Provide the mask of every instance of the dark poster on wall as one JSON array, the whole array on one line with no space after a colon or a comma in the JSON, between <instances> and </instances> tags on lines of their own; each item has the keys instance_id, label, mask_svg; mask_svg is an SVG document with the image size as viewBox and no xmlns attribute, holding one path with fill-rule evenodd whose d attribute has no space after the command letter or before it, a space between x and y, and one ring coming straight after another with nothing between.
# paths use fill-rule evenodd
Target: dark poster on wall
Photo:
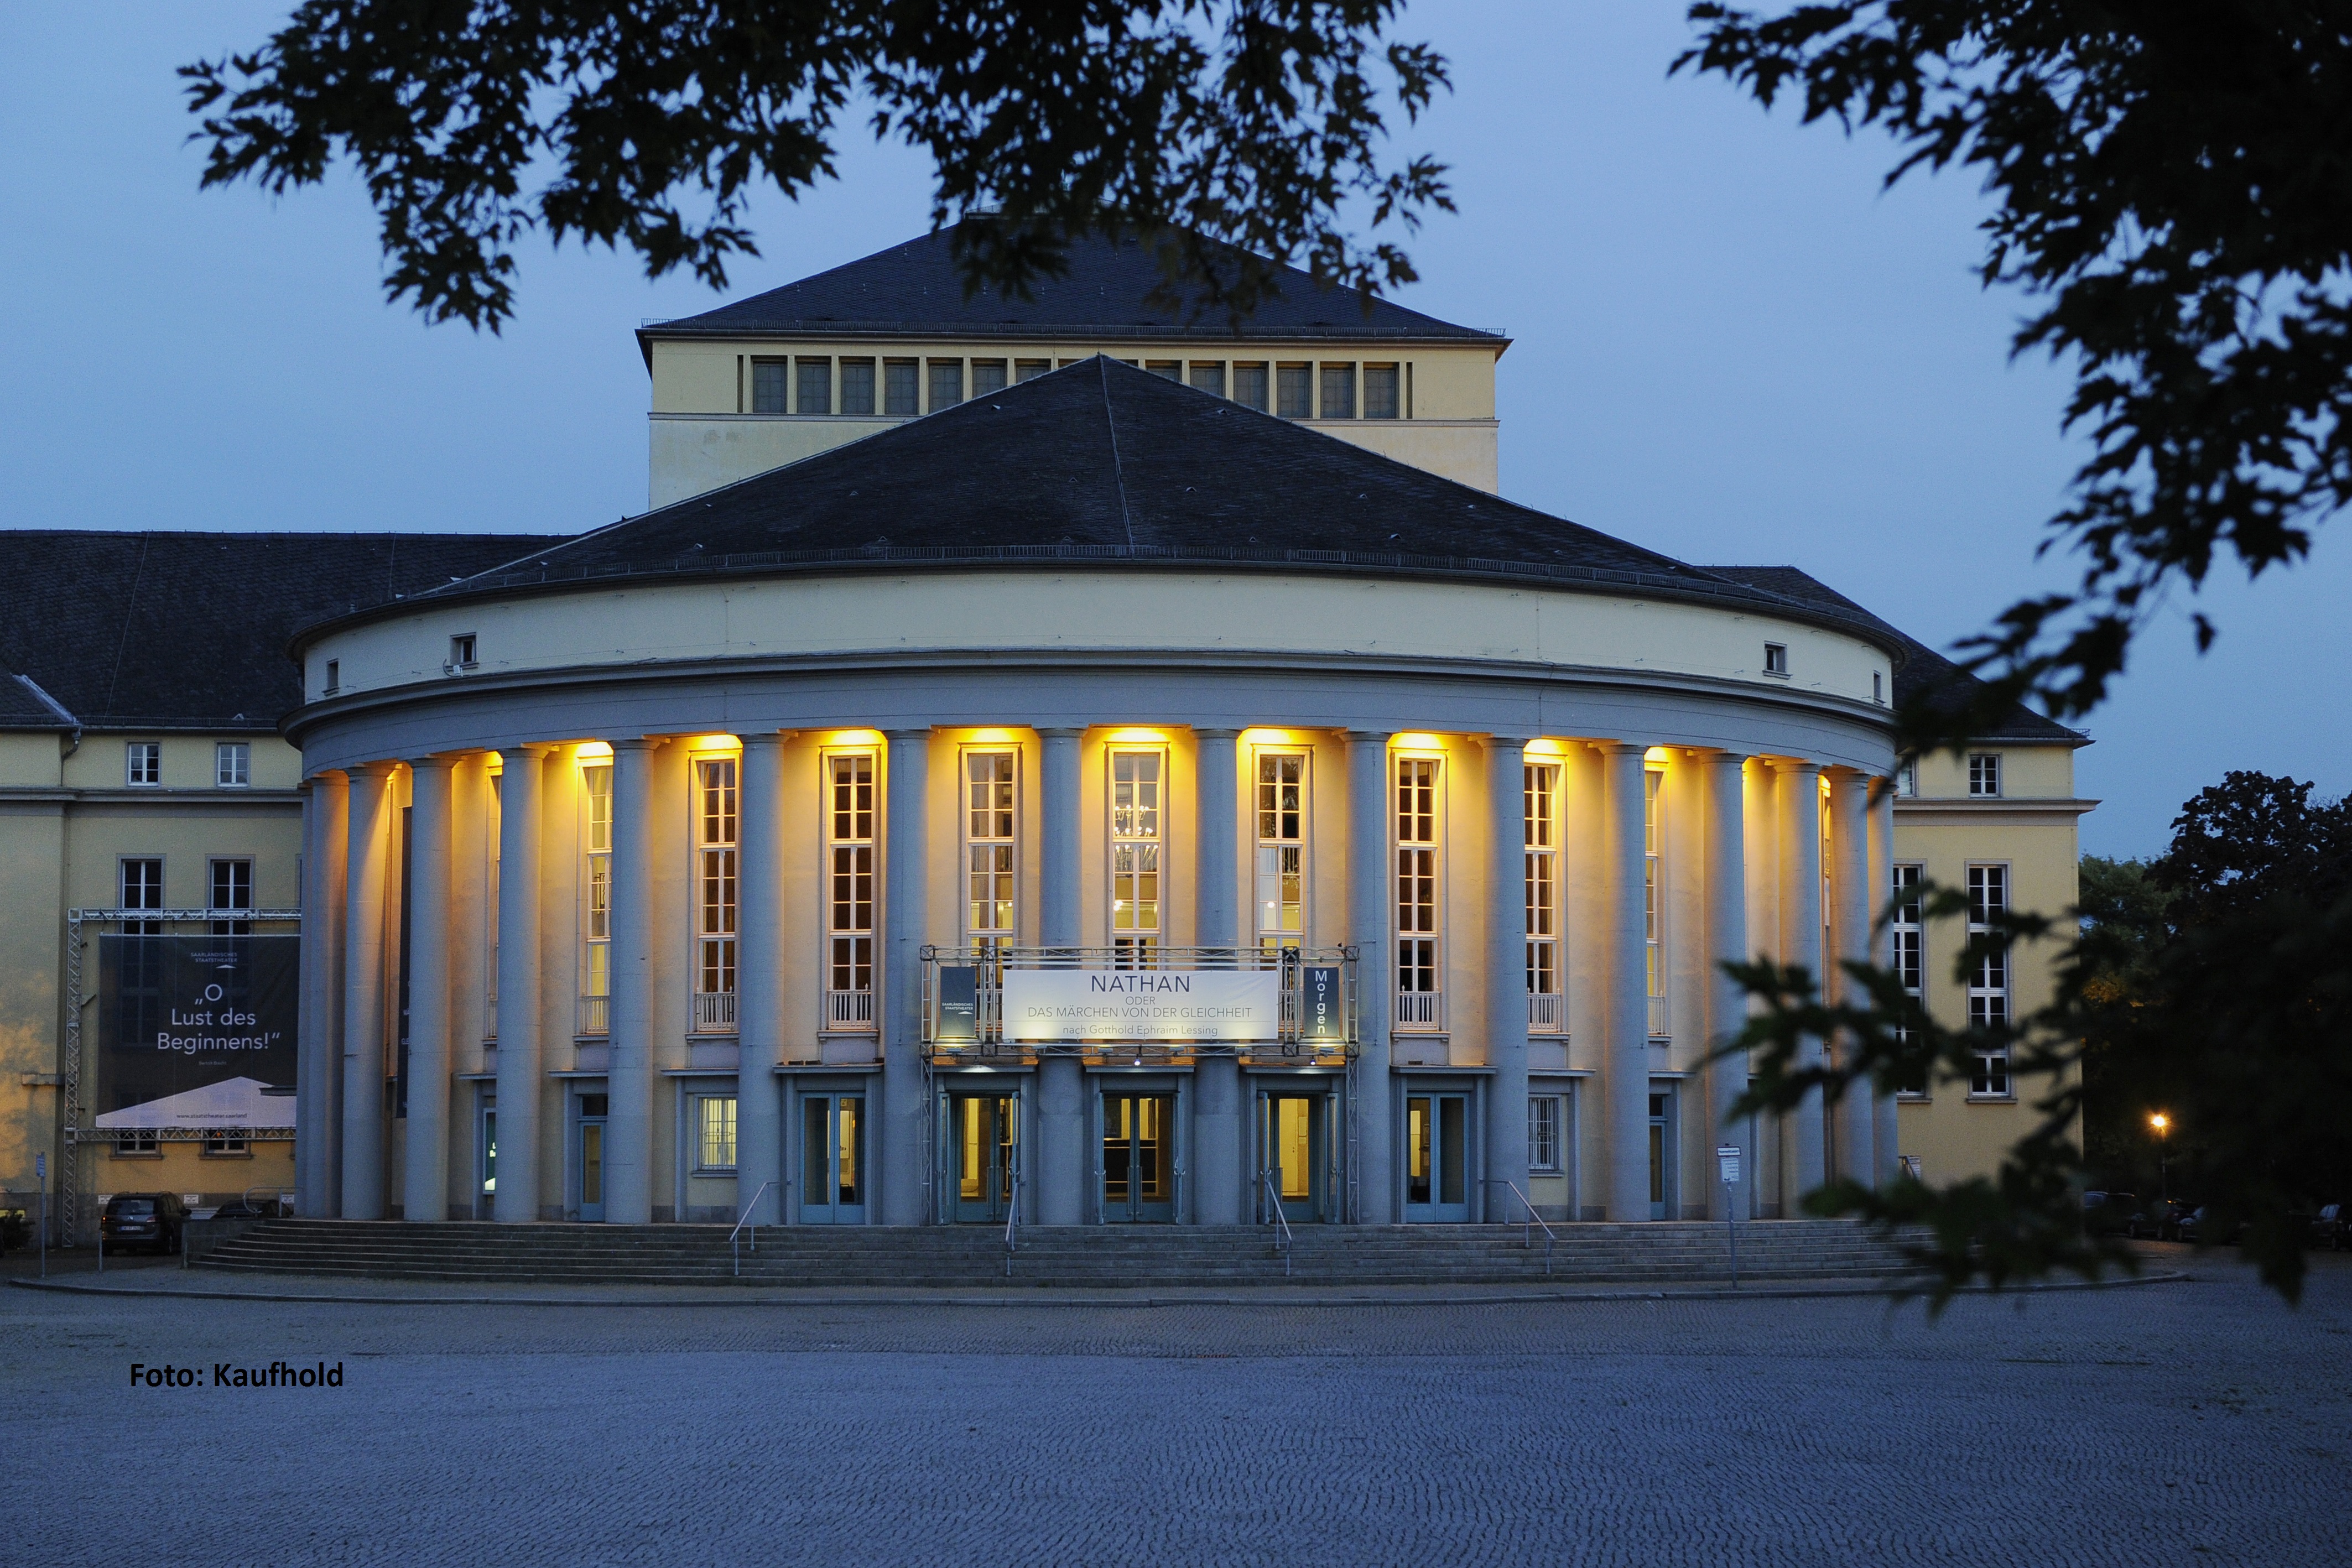
<instances>
[{"instance_id":1,"label":"dark poster on wall","mask_svg":"<svg viewBox=\"0 0 2352 1568\"><path fill-rule=\"evenodd\" d=\"M96 1049L84 1056L96 1068L96 1127L110 1131L294 1126L299 937L296 936L147 936L106 934L99 936Z\"/></svg>"}]
</instances>

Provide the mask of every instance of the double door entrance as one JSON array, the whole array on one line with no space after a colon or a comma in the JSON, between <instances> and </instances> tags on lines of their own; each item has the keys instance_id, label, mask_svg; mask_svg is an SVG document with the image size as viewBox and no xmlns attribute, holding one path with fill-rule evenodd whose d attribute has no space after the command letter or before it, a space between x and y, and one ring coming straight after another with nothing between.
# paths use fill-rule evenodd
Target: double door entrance
<instances>
[{"instance_id":1,"label":"double door entrance","mask_svg":"<svg viewBox=\"0 0 2352 1568\"><path fill-rule=\"evenodd\" d=\"M1020 1175L1019 1099L1017 1094L949 1094L945 1095L945 1208L950 1221L971 1223L1002 1223L1011 1212Z\"/></svg>"},{"instance_id":2,"label":"double door entrance","mask_svg":"<svg viewBox=\"0 0 2352 1568\"><path fill-rule=\"evenodd\" d=\"M1270 1223L1269 1195L1279 1203L1282 1215L1293 1224L1337 1219L1333 1199L1338 1190L1337 1148L1332 1137L1334 1097L1324 1093L1299 1094L1267 1092L1256 1095L1255 1156L1256 1183L1249 1210L1262 1223Z\"/></svg>"},{"instance_id":3,"label":"double door entrance","mask_svg":"<svg viewBox=\"0 0 2352 1568\"><path fill-rule=\"evenodd\" d=\"M1174 1163L1175 1098L1172 1094L1106 1092L1101 1097L1102 1139L1099 1172L1101 1217L1106 1223L1172 1222L1177 1212Z\"/></svg>"},{"instance_id":4,"label":"double door entrance","mask_svg":"<svg viewBox=\"0 0 2352 1568\"><path fill-rule=\"evenodd\" d=\"M800 1219L804 1224L864 1224L866 1213L864 1096L854 1094L814 1093L803 1096L800 1134L801 1155Z\"/></svg>"},{"instance_id":5,"label":"double door entrance","mask_svg":"<svg viewBox=\"0 0 2352 1568\"><path fill-rule=\"evenodd\" d=\"M1408 1094L1406 1101L1406 1170L1405 1217L1408 1222L1467 1222L1470 1217L1470 1096L1464 1093Z\"/></svg>"}]
</instances>

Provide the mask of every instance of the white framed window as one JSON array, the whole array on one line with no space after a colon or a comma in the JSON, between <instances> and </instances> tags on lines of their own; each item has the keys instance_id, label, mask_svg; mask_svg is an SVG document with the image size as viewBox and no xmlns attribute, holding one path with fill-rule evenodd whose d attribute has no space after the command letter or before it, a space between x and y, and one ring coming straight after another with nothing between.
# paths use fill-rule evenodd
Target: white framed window
<instances>
[{"instance_id":1,"label":"white framed window","mask_svg":"<svg viewBox=\"0 0 2352 1568\"><path fill-rule=\"evenodd\" d=\"M1276 413L1280 418L1307 419L1313 417L1313 366L1307 362L1276 363Z\"/></svg>"},{"instance_id":2,"label":"white framed window","mask_svg":"<svg viewBox=\"0 0 2352 1568\"><path fill-rule=\"evenodd\" d=\"M1559 1095L1540 1094L1529 1098L1528 1131L1528 1167L1532 1175L1556 1175L1563 1172L1565 1153L1563 1100Z\"/></svg>"},{"instance_id":3,"label":"white framed window","mask_svg":"<svg viewBox=\"0 0 2352 1568\"><path fill-rule=\"evenodd\" d=\"M1872 676L1873 703L1877 706L1885 706L1885 673L1874 670Z\"/></svg>"},{"instance_id":4,"label":"white framed window","mask_svg":"<svg viewBox=\"0 0 2352 1568\"><path fill-rule=\"evenodd\" d=\"M452 670L477 668L477 635L472 633L454 634L450 639L448 664Z\"/></svg>"},{"instance_id":5,"label":"white framed window","mask_svg":"<svg viewBox=\"0 0 2352 1568\"><path fill-rule=\"evenodd\" d=\"M1906 757L1898 765L1895 772L1894 788L1895 796L1902 799L1916 798L1918 793L1916 759Z\"/></svg>"},{"instance_id":6,"label":"white framed window","mask_svg":"<svg viewBox=\"0 0 2352 1568\"><path fill-rule=\"evenodd\" d=\"M1970 966L1969 994L1969 1023L1974 1028L1999 1028L2010 1022L2010 965L2008 953L2003 949L1987 952ZM1969 908L1968 931L1972 939L1991 934L1999 917L2009 909L2009 868L2003 864L1970 864L1967 872ZM2008 1098L2013 1092L2006 1047L1979 1051L1969 1085L1971 1097Z\"/></svg>"},{"instance_id":7,"label":"white framed window","mask_svg":"<svg viewBox=\"0 0 2352 1568\"><path fill-rule=\"evenodd\" d=\"M1553 1034L1565 1029L1559 833L1556 810L1560 767L1558 763L1532 762L1523 766L1524 876L1527 930L1526 964L1529 1029Z\"/></svg>"},{"instance_id":8,"label":"white framed window","mask_svg":"<svg viewBox=\"0 0 2352 1568\"><path fill-rule=\"evenodd\" d=\"M608 1033L611 983L613 767L609 761L597 760L585 763L582 768L583 841L583 889L580 904L582 953L578 1032L584 1036Z\"/></svg>"},{"instance_id":9,"label":"white framed window","mask_svg":"<svg viewBox=\"0 0 2352 1568\"><path fill-rule=\"evenodd\" d=\"M241 857L215 857L208 862L207 909L218 912L250 912L255 907L253 861ZM210 934L216 936L238 936L251 935L251 920L237 918L215 918L209 923Z\"/></svg>"},{"instance_id":10,"label":"white framed window","mask_svg":"<svg viewBox=\"0 0 2352 1568\"><path fill-rule=\"evenodd\" d=\"M164 909L163 884L164 861L160 857L126 857L119 862L119 908L128 911ZM163 923L158 920L125 919L122 929L125 935L163 935Z\"/></svg>"},{"instance_id":11,"label":"white framed window","mask_svg":"<svg viewBox=\"0 0 2352 1568\"><path fill-rule=\"evenodd\" d=\"M2002 794L2001 757L1997 753L1973 753L1968 757L1969 794L1972 797L1997 797Z\"/></svg>"},{"instance_id":12,"label":"white framed window","mask_svg":"<svg viewBox=\"0 0 2352 1568\"><path fill-rule=\"evenodd\" d=\"M782 414L789 412L789 363L782 358L755 358L751 361L751 412L760 414Z\"/></svg>"},{"instance_id":13,"label":"white framed window","mask_svg":"<svg viewBox=\"0 0 2352 1568\"><path fill-rule=\"evenodd\" d=\"M322 689L322 695L333 695L340 691L340 660L331 659L325 662Z\"/></svg>"},{"instance_id":14,"label":"white framed window","mask_svg":"<svg viewBox=\"0 0 2352 1568\"><path fill-rule=\"evenodd\" d=\"M1189 384L1195 389L1222 398L1225 392L1225 363L1222 361L1192 361L1189 371Z\"/></svg>"},{"instance_id":15,"label":"white framed window","mask_svg":"<svg viewBox=\"0 0 2352 1568\"><path fill-rule=\"evenodd\" d=\"M1392 758L1393 779L1395 950L1395 1024L1402 1029L1443 1027L1441 947L1441 758L1400 753Z\"/></svg>"},{"instance_id":16,"label":"white framed window","mask_svg":"<svg viewBox=\"0 0 2352 1568\"><path fill-rule=\"evenodd\" d=\"M1307 871L1305 863L1308 826L1308 756L1301 750L1260 750L1256 756L1255 894L1255 932L1261 950L1269 953L1302 946L1305 939Z\"/></svg>"},{"instance_id":17,"label":"white framed window","mask_svg":"<svg viewBox=\"0 0 2352 1568\"><path fill-rule=\"evenodd\" d=\"M160 742L132 741L126 744L126 785L133 787L154 787L162 784L160 763Z\"/></svg>"},{"instance_id":18,"label":"white framed window","mask_svg":"<svg viewBox=\"0 0 2352 1568\"><path fill-rule=\"evenodd\" d=\"M1889 930L1891 944L1891 967L1906 994L1916 1002L1924 995L1925 956L1921 901L1922 865L1916 863L1895 863L1891 868ZM1899 1086L1898 1096L1924 1099L1930 1087L1924 1078ZM1907 1043L1910 1031L1906 1028L1900 1035Z\"/></svg>"},{"instance_id":19,"label":"white framed window","mask_svg":"<svg viewBox=\"0 0 2352 1568\"><path fill-rule=\"evenodd\" d=\"M1007 383L1007 361L1003 359L975 359L971 361L971 396L975 399L1001 391Z\"/></svg>"},{"instance_id":20,"label":"white framed window","mask_svg":"<svg viewBox=\"0 0 2352 1568\"><path fill-rule=\"evenodd\" d=\"M1320 365L1320 398L1319 417L1326 420L1357 418L1356 400L1356 365L1352 362L1325 362Z\"/></svg>"},{"instance_id":21,"label":"white framed window","mask_svg":"<svg viewBox=\"0 0 2352 1568\"><path fill-rule=\"evenodd\" d=\"M731 1031L736 1028L738 875L738 760L736 756L698 758L694 763L694 785L696 988L694 1026L698 1031Z\"/></svg>"},{"instance_id":22,"label":"white framed window","mask_svg":"<svg viewBox=\"0 0 2352 1568\"><path fill-rule=\"evenodd\" d=\"M220 742L215 744L215 785L219 788L246 788L250 786L251 746L247 742Z\"/></svg>"},{"instance_id":23,"label":"white framed window","mask_svg":"<svg viewBox=\"0 0 2352 1568\"><path fill-rule=\"evenodd\" d=\"M1396 420L1401 416L1400 370L1398 364L1366 364L1362 370L1363 418Z\"/></svg>"},{"instance_id":24,"label":"white framed window","mask_svg":"<svg viewBox=\"0 0 2352 1568\"><path fill-rule=\"evenodd\" d=\"M133 1131L118 1135L114 1140L112 1153L117 1157L161 1157L160 1142L156 1134L151 1131Z\"/></svg>"},{"instance_id":25,"label":"white framed window","mask_svg":"<svg viewBox=\"0 0 2352 1568\"><path fill-rule=\"evenodd\" d=\"M736 1138L737 1096L711 1094L695 1097L696 1174L727 1174L737 1168Z\"/></svg>"},{"instance_id":26,"label":"white framed window","mask_svg":"<svg viewBox=\"0 0 2352 1568\"><path fill-rule=\"evenodd\" d=\"M1269 391L1269 366L1264 361L1234 363L1232 399L1244 406L1262 413L1272 413Z\"/></svg>"},{"instance_id":27,"label":"white framed window","mask_svg":"<svg viewBox=\"0 0 2352 1568\"><path fill-rule=\"evenodd\" d=\"M875 411L876 387L876 361L870 357L843 359L841 362L841 413L845 416L871 416Z\"/></svg>"},{"instance_id":28,"label":"white framed window","mask_svg":"<svg viewBox=\"0 0 2352 1568\"><path fill-rule=\"evenodd\" d=\"M1001 948L1017 942L1018 894L1018 752L1009 749L974 749L964 753L966 862L967 885L965 925L967 946L982 965L993 965Z\"/></svg>"},{"instance_id":29,"label":"white framed window","mask_svg":"<svg viewBox=\"0 0 2352 1568\"><path fill-rule=\"evenodd\" d=\"M1763 673L1769 675L1786 676L1790 673L1787 645L1769 642L1764 644Z\"/></svg>"},{"instance_id":30,"label":"white framed window","mask_svg":"<svg viewBox=\"0 0 2352 1568\"><path fill-rule=\"evenodd\" d=\"M1663 769L1645 768L1643 778L1644 847L1644 925L1648 1022L1647 1033L1654 1037L1666 1035L1668 1029L1663 899Z\"/></svg>"},{"instance_id":31,"label":"white framed window","mask_svg":"<svg viewBox=\"0 0 2352 1568\"><path fill-rule=\"evenodd\" d=\"M1148 966L1162 942L1163 784L1167 758L1161 749L1114 748L1109 755L1109 925L1116 963Z\"/></svg>"},{"instance_id":32,"label":"white framed window","mask_svg":"<svg viewBox=\"0 0 2352 1568\"><path fill-rule=\"evenodd\" d=\"M875 1027L876 758L871 751L831 753L826 758L826 1028L870 1031Z\"/></svg>"},{"instance_id":33,"label":"white framed window","mask_svg":"<svg viewBox=\"0 0 2352 1568\"><path fill-rule=\"evenodd\" d=\"M207 1156L241 1156L250 1155L248 1136L242 1129L208 1129L204 1136L201 1154Z\"/></svg>"}]
</instances>

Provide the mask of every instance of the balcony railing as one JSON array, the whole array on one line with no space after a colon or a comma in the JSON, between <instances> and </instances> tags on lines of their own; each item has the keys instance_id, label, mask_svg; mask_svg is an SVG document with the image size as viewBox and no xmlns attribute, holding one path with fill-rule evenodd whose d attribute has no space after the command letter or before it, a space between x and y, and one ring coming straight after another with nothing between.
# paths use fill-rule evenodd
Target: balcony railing
<instances>
[{"instance_id":1,"label":"balcony railing","mask_svg":"<svg viewBox=\"0 0 2352 1568\"><path fill-rule=\"evenodd\" d=\"M1564 1019L1564 996L1558 993L1530 993L1528 998L1528 1021L1530 1030L1555 1034L1562 1030Z\"/></svg>"},{"instance_id":2,"label":"balcony railing","mask_svg":"<svg viewBox=\"0 0 2352 1568\"><path fill-rule=\"evenodd\" d=\"M1395 998L1394 1020L1398 1027L1433 1029L1441 1027L1443 1022L1443 994L1438 992L1399 992Z\"/></svg>"},{"instance_id":3,"label":"balcony railing","mask_svg":"<svg viewBox=\"0 0 2352 1568\"><path fill-rule=\"evenodd\" d=\"M875 996L871 990L849 991L828 990L826 994L826 1027L837 1030L871 1030L875 1025Z\"/></svg>"},{"instance_id":4,"label":"balcony railing","mask_svg":"<svg viewBox=\"0 0 2352 1568\"><path fill-rule=\"evenodd\" d=\"M738 1029L737 994L731 991L717 993L696 993L694 999L694 1029L696 1032L732 1032Z\"/></svg>"},{"instance_id":5,"label":"balcony railing","mask_svg":"<svg viewBox=\"0 0 2352 1568\"><path fill-rule=\"evenodd\" d=\"M1664 1037L1668 1032L1667 998L1662 996L1652 996L1647 998L1647 1033L1653 1037Z\"/></svg>"},{"instance_id":6,"label":"balcony railing","mask_svg":"<svg viewBox=\"0 0 2352 1568\"><path fill-rule=\"evenodd\" d=\"M582 996L578 1001L576 1033L580 1035L604 1035L609 1033L609 998L605 996Z\"/></svg>"}]
</instances>

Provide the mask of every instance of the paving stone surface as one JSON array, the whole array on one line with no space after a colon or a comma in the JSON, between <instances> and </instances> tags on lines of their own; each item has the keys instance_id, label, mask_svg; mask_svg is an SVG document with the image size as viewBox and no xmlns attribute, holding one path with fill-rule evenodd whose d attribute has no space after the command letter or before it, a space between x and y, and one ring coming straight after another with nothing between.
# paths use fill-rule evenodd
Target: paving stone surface
<instances>
[{"instance_id":1,"label":"paving stone surface","mask_svg":"<svg viewBox=\"0 0 2352 1568\"><path fill-rule=\"evenodd\" d=\"M12 1483L0 1560L13 1563L877 1563L2315 1564L2352 1563L2352 1257L2319 1257L2304 1306L2283 1306L2227 1258L2152 1249L2190 1282L1959 1301L1940 1319L1871 1298L1326 1306L1268 1302L1053 1307L758 1303L710 1307L254 1302L0 1291L0 1414ZM339 1389L213 1387L215 1366L271 1364L341 1365ZM196 1368L195 1387L131 1386L131 1364Z\"/></svg>"}]
</instances>

